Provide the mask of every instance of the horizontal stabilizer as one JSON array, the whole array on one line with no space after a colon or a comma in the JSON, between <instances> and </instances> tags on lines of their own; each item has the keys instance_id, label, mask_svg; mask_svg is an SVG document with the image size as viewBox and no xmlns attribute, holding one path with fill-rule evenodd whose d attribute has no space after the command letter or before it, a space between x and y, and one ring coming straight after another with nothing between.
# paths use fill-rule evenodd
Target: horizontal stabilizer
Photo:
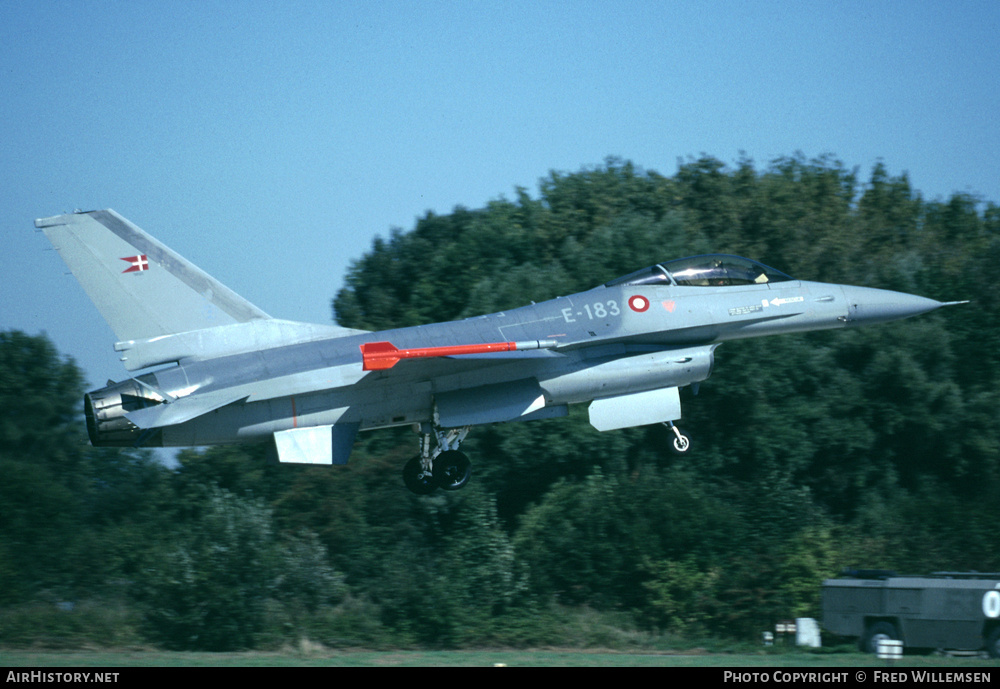
<instances>
[{"instance_id":1,"label":"horizontal stabilizer","mask_svg":"<svg viewBox=\"0 0 1000 689\"><path fill-rule=\"evenodd\" d=\"M360 345L363 358L363 370L383 370L392 368L402 359L443 357L478 354L554 348L558 343L553 340L536 340L534 341L482 343L475 344L404 349L399 349L389 342L373 342Z\"/></svg>"},{"instance_id":2,"label":"horizontal stabilizer","mask_svg":"<svg viewBox=\"0 0 1000 689\"><path fill-rule=\"evenodd\" d=\"M134 424L142 429L158 428L183 423L215 410L246 398L246 393L234 394L230 391L221 391L214 394L210 393L202 395L195 394L169 402L126 413L126 417Z\"/></svg>"}]
</instances>

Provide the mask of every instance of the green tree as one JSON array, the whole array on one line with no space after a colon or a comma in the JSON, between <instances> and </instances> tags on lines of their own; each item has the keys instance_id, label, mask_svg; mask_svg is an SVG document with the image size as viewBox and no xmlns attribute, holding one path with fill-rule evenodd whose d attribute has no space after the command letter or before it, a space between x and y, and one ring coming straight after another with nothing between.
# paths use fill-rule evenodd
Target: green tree
<instances>
[{"instance_id":1,"label":"green tree","mask_svg":"<svg viewBox=\"0 0 1000 689\"><path fill-rule=\"evenodd\" d=\"M695 438L695 451L680 458L668 453L669 430L656 426L598 434L579 405L566 419L475 428L464 447L475 460L475 483L463 492L414 497L400 488L400 467L417 452L417 436L405 428L361 434L346 468L269 465L267 444L181 452L179 468L167 470L142 451L88 448L79 411L81 373L44 339L4 332L0 345L0 603L134 593L132 605L146 612L146 638L176 648L239 648L271 643L299 632L332 644L467 646L479 643L539 643L565 638L574 611L683 635L753 636L777 620L815 611L820 581L845 565L914 571L1000 568L992 547L1000 509L999 349L990 346L1000 331L1000 209L966 193L930 202L880 161L865 180L830 154L811 158L798 153L759 166L743 155L731 165L709 156L682 161L670 177L615 158L577 172L549 172L534 195L522 188L481 208L425 215L409 230L393 229L352 265L332 307L341 324L376 330L472 316L583 290L657 261L711 251L749 255L801 279L852 283L974 303L890 326L727 343L718 349L715 372L696 397L683 390L684 426Z\"/></svg>"},{"instance_id":2,"label":"green tree","mask_svg":"<svg viewBox=\"0 0 1000 689\"><path fill-rule=\"evenodd\" d=\"M93 505L89 504L99 492L91 454L85 444L81 418L82 375L74 361L60 356L48 338L14 331L0 333L0 475L0 561L0 602L24 601L45 590L58 597L76 597L94 565L101 561L100 548L93 552L94 534L87 529Z\"/></svg>"},{"instance_id":3,"label":"green tree","mask_svg":"<svg viewBox=\"0 0 1000 689\"><path fill-rule=\"evenodd\" d=\"M342 593L340 578L328 564L325 550L312 535L296 539L282 539L274 530L271 512L262 501L213 487L196 518L176 525L147 555L134 591L144 607L147 636L169 648L220 651L253 648L265 629L268 600L282 600L308 612Z\"/></svg>"}]
</instances>

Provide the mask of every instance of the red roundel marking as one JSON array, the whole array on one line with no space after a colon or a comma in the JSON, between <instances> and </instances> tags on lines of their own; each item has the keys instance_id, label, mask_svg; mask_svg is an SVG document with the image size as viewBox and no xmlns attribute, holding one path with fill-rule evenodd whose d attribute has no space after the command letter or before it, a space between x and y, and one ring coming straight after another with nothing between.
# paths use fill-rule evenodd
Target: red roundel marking
<instances>
[{"instance_id":1,"label":"red roundel marking","mask_svg":"<svg viewBox=\"0 0 1000 689\"><path fill-rule=\"evenodd\" d=\"M649 308L650 304L648 299L641 295L635 295L630 297L628 301L629 306L633 311L640 312L644 312Z\"/></svg>"}]
</instances>

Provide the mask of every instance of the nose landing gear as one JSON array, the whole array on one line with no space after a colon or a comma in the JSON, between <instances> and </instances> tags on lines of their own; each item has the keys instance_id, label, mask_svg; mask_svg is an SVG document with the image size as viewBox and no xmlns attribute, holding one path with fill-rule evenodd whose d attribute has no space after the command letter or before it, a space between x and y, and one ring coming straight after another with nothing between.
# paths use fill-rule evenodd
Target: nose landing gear
<instances>
[{"instance_id":1,"label":"nose landing gear","mask_svg":"<svg viewBox=\"0 0 1000 689\"><path fill-rule=\"evenodd\" d=\"M680 454L685 454L691 449L691 441L689 436L681 432L679 428L671 421L663 422L663 425L669 428L673 433L675 437L673 438L670 446L673 452Z\"/></svg>"}]
</instances>

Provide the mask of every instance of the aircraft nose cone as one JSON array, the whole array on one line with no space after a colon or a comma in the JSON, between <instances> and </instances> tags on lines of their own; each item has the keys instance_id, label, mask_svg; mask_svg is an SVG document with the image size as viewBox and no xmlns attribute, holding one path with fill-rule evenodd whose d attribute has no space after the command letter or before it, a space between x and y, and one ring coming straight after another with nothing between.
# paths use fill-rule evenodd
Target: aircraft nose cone
<instances>
[{"instance_id":1,"label":"aircraft nose cone","mask_svg":"<svg viewBox=\"0 0 1000 689\"><path fill-rule=\"evenodd\" d=\"M850 286L842 286L847 303L847 325L856 325L886 322L923 314L945 305L945 303L919 296L900 292L870 288Z\"/></svg>"}]
</instances>

